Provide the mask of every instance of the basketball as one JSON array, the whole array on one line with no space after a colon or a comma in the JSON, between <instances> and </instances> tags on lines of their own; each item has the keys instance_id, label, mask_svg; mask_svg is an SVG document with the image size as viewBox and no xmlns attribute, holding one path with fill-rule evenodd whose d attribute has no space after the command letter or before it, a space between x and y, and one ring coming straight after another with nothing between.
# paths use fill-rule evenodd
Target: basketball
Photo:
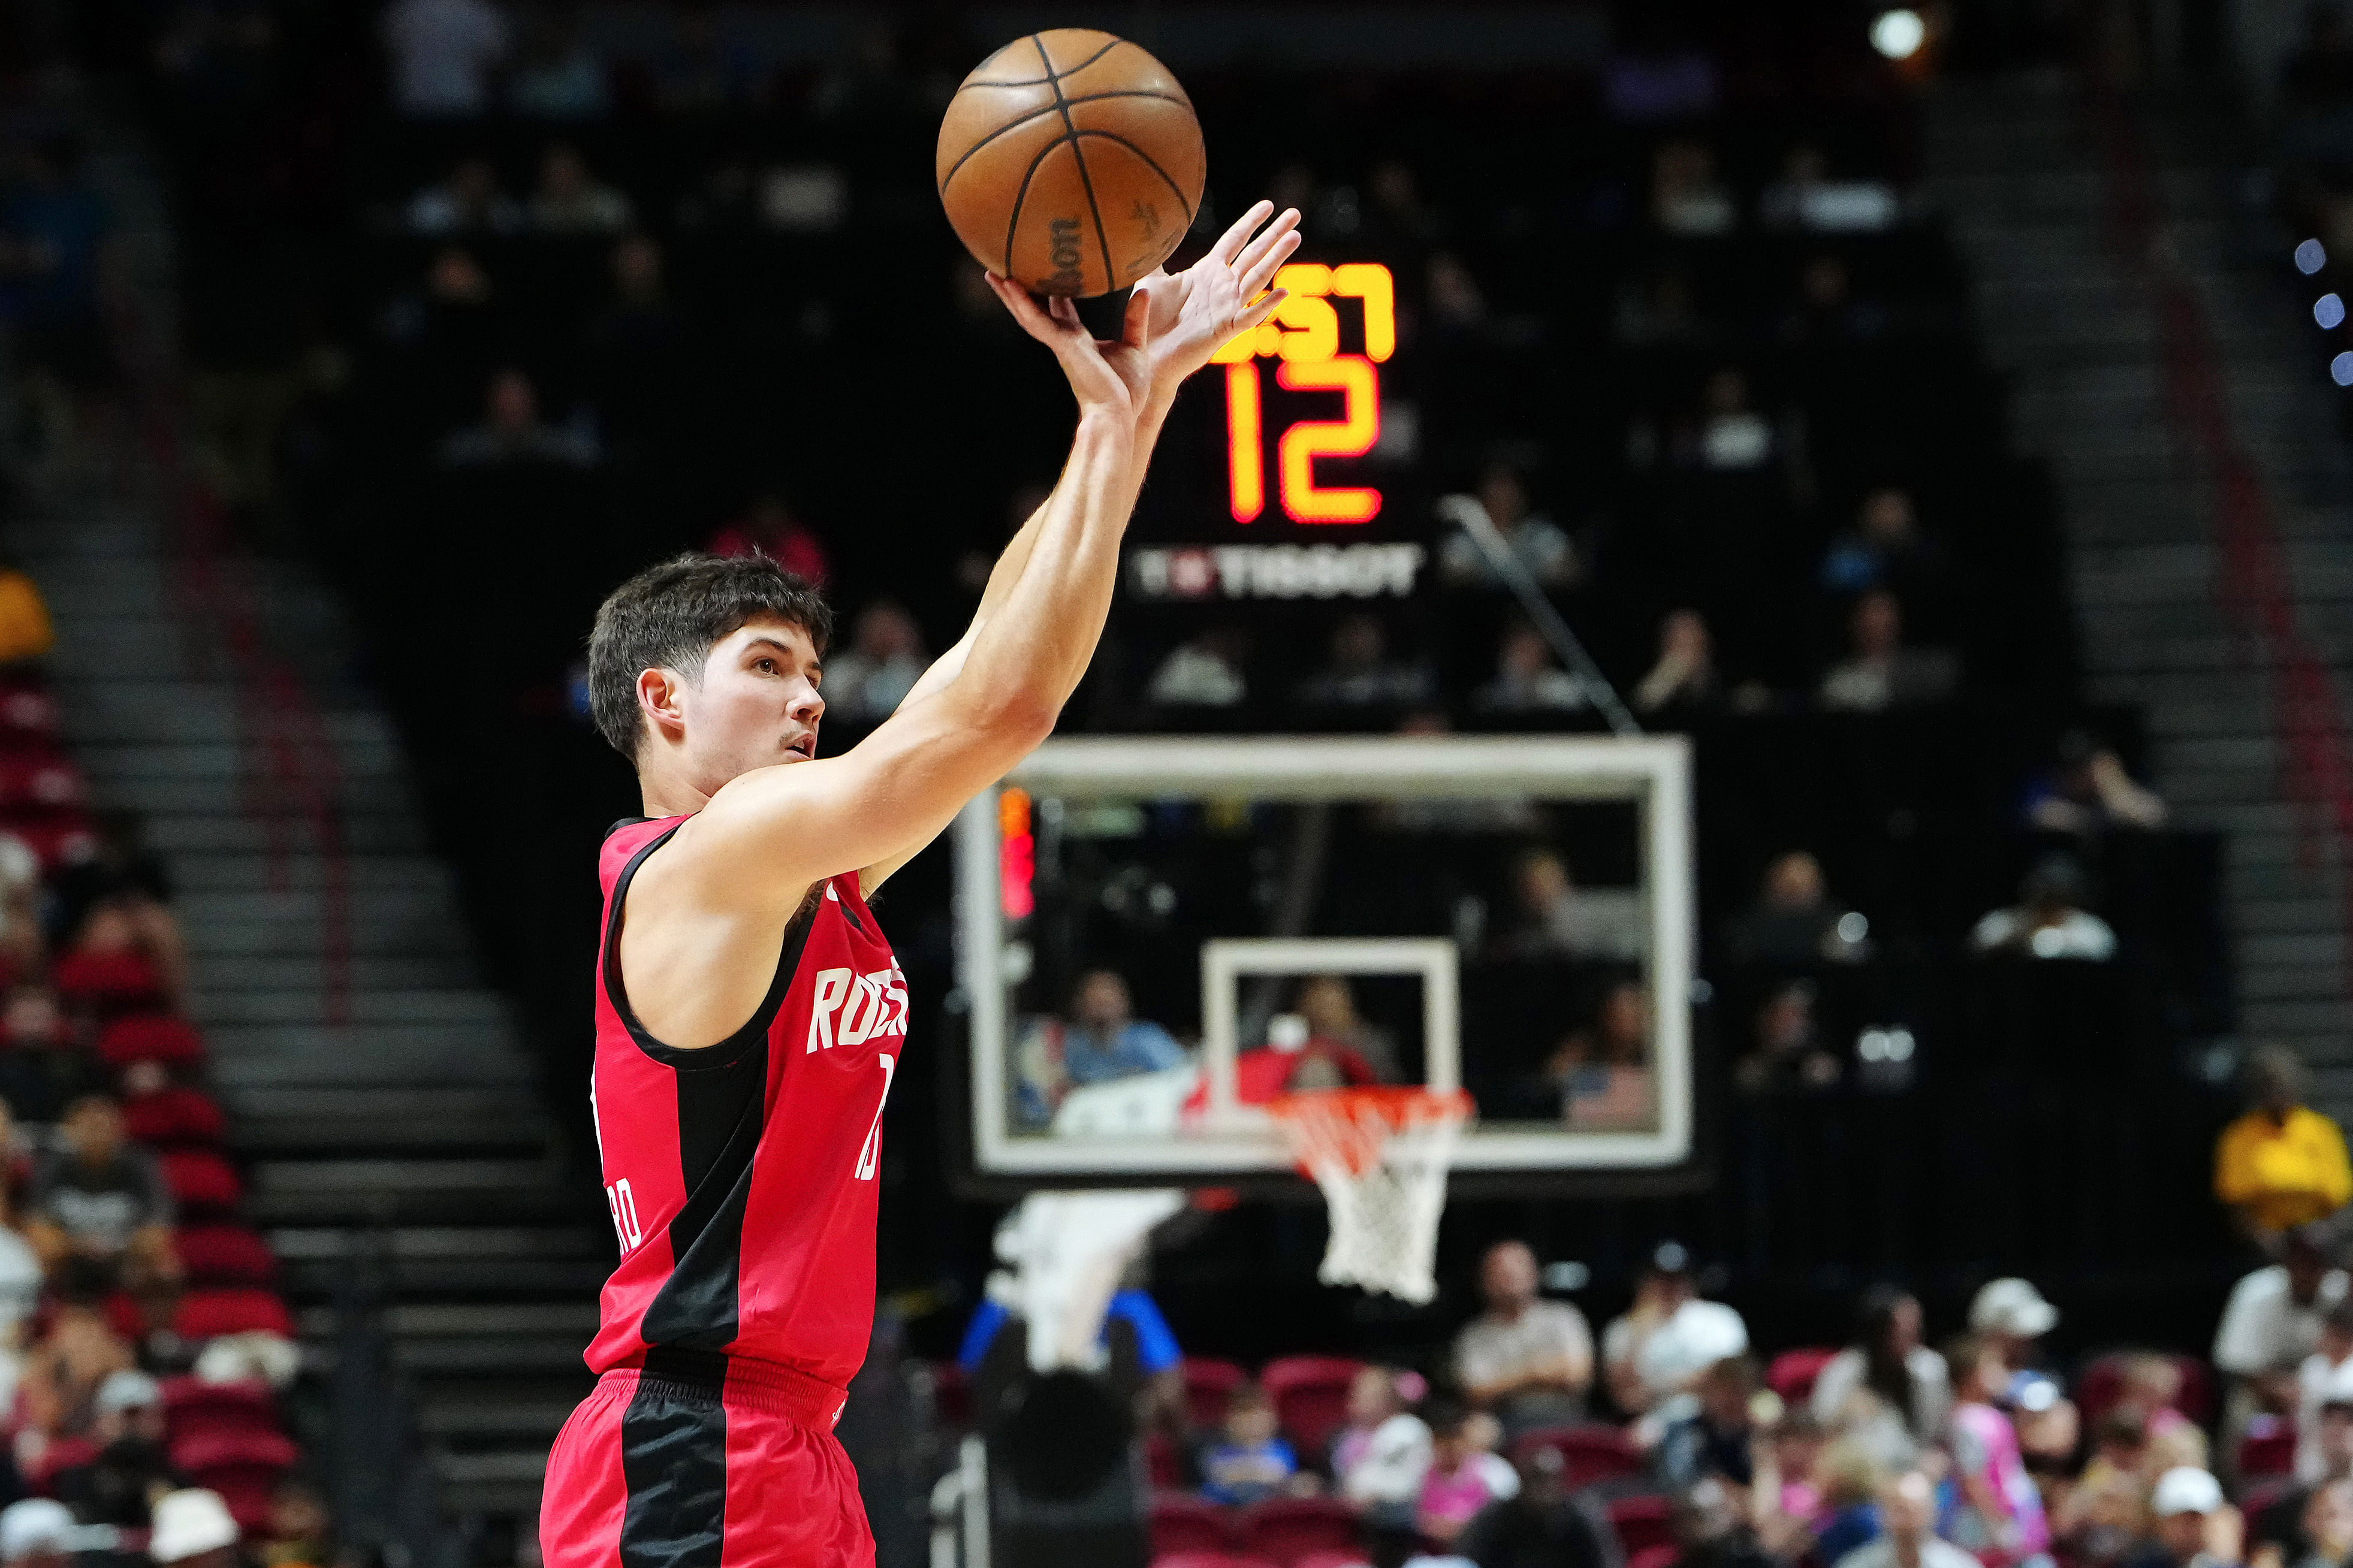
<instances>
[{"instance_id":1,"label":"basketball","mask_svg":"<svg viewBox=\"0 0 2353 1568\"><path fill-rule=\"evenodd\" d=\"M1171 254L1198 210L1206 173L1205 145L1190 100L1166 68L1139 46L1098 30L1062 27L1024 37L989 55L963 82L944 117L936 149L935 176L949 222L968 249L987 269L1044 294L1090 298L1123 289L1152 271Z\"/></svg>"}]
</instances>

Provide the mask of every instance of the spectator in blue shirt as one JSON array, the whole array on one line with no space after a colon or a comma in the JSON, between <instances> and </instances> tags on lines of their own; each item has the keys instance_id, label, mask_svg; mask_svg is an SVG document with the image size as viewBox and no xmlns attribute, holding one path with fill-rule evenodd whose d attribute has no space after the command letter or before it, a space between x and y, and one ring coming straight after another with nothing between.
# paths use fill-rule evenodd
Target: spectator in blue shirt
<instances>
[{"instance_id":1,"label":"spectator in blue shirt","mask_svg":"<svg viewBox=\"0 0 2353 1568\"><path fill-rule=\"evenodd\" d=\"M1082 1085L1167 1069L1184 1064L1183 1047L1160 1025L1134 1019L1129 988L1118 973L1100 968L1082 975L1073 994L1071 1021L1064 1038L1062 1068L1071 1083Z\"/></svg>"},{"instance_id":2,"label":"spectator in blue shirt","mask_svg":"<svg viewBox=\"0 0 2353 1568\"><path fill-rule=\"evenodd\" d=\"M1201 1453L1202 1493L1210 1502L1244 1507L1287 1491L1298 1468L1295 1453L1279 1434L1276 1412L1265 1392L1253 1383L1237 1385L1229 1400L1222 1436Z\"/></svg>"}]
</instances>

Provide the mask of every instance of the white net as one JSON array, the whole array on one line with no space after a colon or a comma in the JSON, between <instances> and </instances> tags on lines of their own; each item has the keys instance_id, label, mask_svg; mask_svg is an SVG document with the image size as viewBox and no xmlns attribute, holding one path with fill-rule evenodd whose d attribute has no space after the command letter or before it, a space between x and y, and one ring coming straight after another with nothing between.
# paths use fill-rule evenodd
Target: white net
<instances>
[{"instance_id":1,"label":"white net","mask_svg":"<svg viewBox=\"0 0 2353 1568\"><path fill-rule=\"evenodd\" d=\"M1329 1285L1352 1285L1418 1304L1433 1300L1435 1250L1452 1155L1470 1110L1468 1096L1425 1091L1344 1089L1287 1096L1271 1106L1296 1158L1324 1193L1330 1215L1330 1238L1318 1278Z\"/></svg>"}]
</instances>

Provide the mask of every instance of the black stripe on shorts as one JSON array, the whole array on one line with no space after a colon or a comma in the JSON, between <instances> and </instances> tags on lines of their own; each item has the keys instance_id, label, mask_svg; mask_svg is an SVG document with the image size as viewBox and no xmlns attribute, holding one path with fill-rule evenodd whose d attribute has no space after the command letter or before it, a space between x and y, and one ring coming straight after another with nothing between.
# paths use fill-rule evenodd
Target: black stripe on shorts
<instances>
[{"instance_id":1,"label":"black stripe on shorts","mask_svg":"<svg viewBox=\"0 0 2353 1568\"><path fill-rule=\"evenodd\" d=\"M621 1425L622 1458L628 1498L618 1547L622 1568L720 1568L725 1520L727 1419L717 1382L700 1375L702 1366L656 1366L659 1350L650 1354ZM724 1357L712 1357L723 1370Z\"/></svg>"}]
</instances>

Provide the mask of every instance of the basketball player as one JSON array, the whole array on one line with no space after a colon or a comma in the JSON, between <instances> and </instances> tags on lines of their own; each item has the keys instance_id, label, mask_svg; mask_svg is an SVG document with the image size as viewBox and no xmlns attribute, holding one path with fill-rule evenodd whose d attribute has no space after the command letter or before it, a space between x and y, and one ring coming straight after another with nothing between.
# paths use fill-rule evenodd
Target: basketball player
<instances>
[{"instance_id":1,"label":"basketball player","mask_svg":"<svg viewBox=\"0 0 2353 1568\"><path fill-rule=\"evenodd\" d=\"M1014 318L1059 358L1080 404L1077 434L1060 482L1003 552L969 629L869 738L840 757L815 760L828 610L810 586L768 562L685 555L639 574L601 606L590 641L591 700L600 731L636 764L647 816L614 828L599 858L607 909L599 963L592 1105L621 1259L602 1294L601 1325L586 1356L599 1383L569 1420L550 1457L540 1527L547 1568L863 1568L874 1549L851 1469L831 1431L871 1337L881 1121L911 1012L904 978L866 902L878 886L1047 736L1092 656L1113 591L1121 540L1160 426L1179 383L1281 302L1266 287L1298 243L1298 214L1259 204L1183 275L1154 274L1136 288L1118 342L1094 342L1066 299L1042 307L1017 284L989 279Z\"/></svg>"}]
</instances>

